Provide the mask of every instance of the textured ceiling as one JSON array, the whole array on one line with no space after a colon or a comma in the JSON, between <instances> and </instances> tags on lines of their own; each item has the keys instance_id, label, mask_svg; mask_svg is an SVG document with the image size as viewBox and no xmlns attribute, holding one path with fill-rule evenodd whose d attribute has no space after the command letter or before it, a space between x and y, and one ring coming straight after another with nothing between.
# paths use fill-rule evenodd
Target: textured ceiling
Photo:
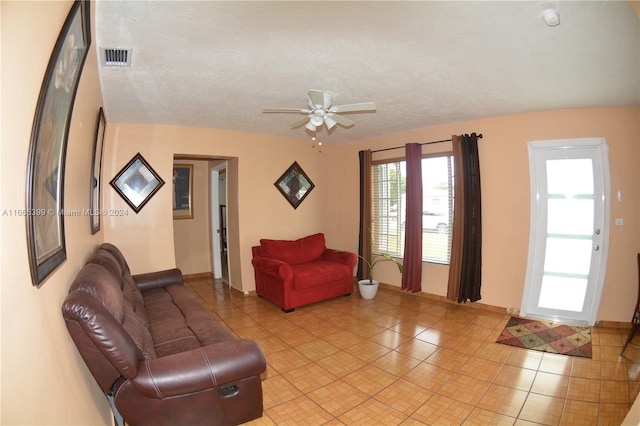
<instances>
[{"instance_id":1,"label":"textured ceiling","mask_svg":"<svg viewBox=\"0 0 640 426\"><path fill-rule=\"evenodd\" d=\"M640 105L640 21L628 1L539 2L535 1L441 1L383 2L291 1L287 2L209 1L122 1L100 0L96 2L96 41L98 48L132 48L131 67L99 67L107 117L110 122L170 124L236 130L303 138L310 137L304 127L292 130L289 126L303 117L295 114L262 114L264 108L305 108L307 89L320 89L334 94L336 104L374 101L378 107L376 113L352 113L347 116L357 124L349 129L337 126L329 133L324 129L317 135L326 143L346 143L392 133L478 118L562 108ZM560 26L548 27L539 16L548 5L555 5L560 15Z\"/></svg>"}]
</instances>

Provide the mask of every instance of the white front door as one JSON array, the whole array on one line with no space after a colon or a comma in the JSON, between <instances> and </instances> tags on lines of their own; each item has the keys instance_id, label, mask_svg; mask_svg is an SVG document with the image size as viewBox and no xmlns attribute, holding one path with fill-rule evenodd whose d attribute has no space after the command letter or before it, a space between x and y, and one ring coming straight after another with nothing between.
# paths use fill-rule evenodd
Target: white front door
<instances>
[{"instance_id":1,"label":"white front door","mask_svg":"<svg viewBox=\"0 0 640 426\"><path fill-rule=\"evenodd\" d=\"M573 323L595 324L606 268L610 210L609 192L608 148L603 138L536 141L528 143L530 168L531 198L531 225L527 273L521 315L539 317L552 320Z\"/></svg>"}]
</instances>

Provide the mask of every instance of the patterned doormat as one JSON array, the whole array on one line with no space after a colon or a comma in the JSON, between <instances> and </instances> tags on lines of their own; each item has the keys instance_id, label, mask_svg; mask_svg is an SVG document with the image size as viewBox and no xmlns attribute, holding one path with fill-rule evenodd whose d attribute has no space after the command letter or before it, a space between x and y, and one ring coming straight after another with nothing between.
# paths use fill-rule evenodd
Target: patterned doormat
<instances>
[{"instance_id":1,"label":"patterned doormat","mask_svg":"<svg viewBox=\"0 0 640 426\"><path fill-rule=\"evenodd\" d=\"M507 345L546 352L588 358L592 358L591 328L584 326L575 326L545 321L512 317L509 321L496 342Z\"/></svg>"}]
</instances>

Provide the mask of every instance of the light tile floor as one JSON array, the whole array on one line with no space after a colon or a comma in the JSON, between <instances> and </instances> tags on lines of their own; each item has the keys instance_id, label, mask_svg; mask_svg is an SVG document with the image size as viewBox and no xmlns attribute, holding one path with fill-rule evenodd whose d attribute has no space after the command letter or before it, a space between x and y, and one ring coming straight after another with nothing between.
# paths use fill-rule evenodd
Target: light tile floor
<instances>
[{"instance_id":1,"label":"light tile floor","mask_svg":"<svg viewBox=\"0 0 640 426\"><path fill-rule=\"evenodd\" d=\"M268 365L263 381L264 415L250 425L568 425L620 425L640 390L640 336L636 337L621 358L619 354L629 329L592 327L593 359L570 357L516 348L494 343L510 316L382 288L374 300L362 300L357 293L304 307L287 314L269 302L256 296L244 296L236 291L231 292L222 281L194 278L186 281L205 305L238 337L256 340L264 352Z\"/></svg>"}]
</instances>

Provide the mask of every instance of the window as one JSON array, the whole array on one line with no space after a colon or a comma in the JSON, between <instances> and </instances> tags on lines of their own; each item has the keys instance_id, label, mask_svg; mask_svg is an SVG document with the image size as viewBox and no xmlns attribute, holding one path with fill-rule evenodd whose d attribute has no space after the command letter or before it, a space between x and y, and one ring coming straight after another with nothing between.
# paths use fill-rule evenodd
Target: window
<instances>
[{"instance_id":1,"label":"window","mask_svg":"<svg viewBox=\"0 0 640 426\"><path fill-rule=\"evenodd\" d=\"M374 252L383 252L395 256L402 257L404 246L404 226L406 206L406 161L373 164L372 180L372 233Z\"/></svg>"},{"instance_id":2,"label":"window","mask_svg":"<svg viewBox=\"0 0 640 426\"><path fill-rule=\"evenodd\" d=\"M453 157L449 155L441 155L422 158L423 196L423 261L448 264L450 260L453 209L454 198L453 193ZM406 163L403 159L387 162L378 162L373 164L372 183L372 233L375 252L382 252L403 258L406 206Z\"/></svg>"}]
</instances>

